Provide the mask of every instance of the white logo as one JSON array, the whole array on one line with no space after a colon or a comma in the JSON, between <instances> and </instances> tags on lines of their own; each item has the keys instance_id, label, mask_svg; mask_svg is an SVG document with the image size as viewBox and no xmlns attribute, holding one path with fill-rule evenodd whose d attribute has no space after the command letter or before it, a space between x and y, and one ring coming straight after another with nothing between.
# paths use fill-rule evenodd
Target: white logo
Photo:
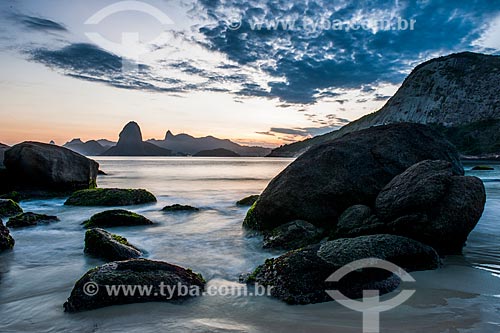
<instances>
[{"instance_id":1,"label":"white logo","mask_svg":"<svg viewBox=\"0 0 500 333\"><path fill-rule=\"evenodd\" d=\"M132 70L138 71L138 62L141 55L148 51L141 46L138 32L122 32L121 36L122 38L121 43L115 43L105 38L100 34L96 32L86 32L85 34L90 40L106 49L119 54L125 55L130 61L122 60L122 71L127 71ZM114 14L124 12L134 11L148 14L154 18L163 25L174 25L173 20L161 10L149 4L139 1L121 1L103 8L88 19L85 23L87 25L97 25L106 18ZM151 44L161 41L167 36L166 32L162 32L157 38L149 42Z\"/></svg>"},{"instance_id":2,"label":"white logo","mask_svg":"<svg viewBox=\"0 0 500 333\"><path fill-rule=\"evenodd\" d=\"M394 308L406 302L415 292L415 290L404 290L395 297L384 302L380 302L379 290L363 290L363 296L362 301L357 301L349 298L337 290L327 290L326 292L335 300L342 305L350 309L363 313L363 332L369 333L380 332L380 313ZM369 258L352 262L342 267L327 278L326 282L338 282L341 278L354 271L365 268L379 268L390 272L396 275L404 282L415 282L412 276L400 267L387 261L376 258Z\"/></svg>"}]
</instances>

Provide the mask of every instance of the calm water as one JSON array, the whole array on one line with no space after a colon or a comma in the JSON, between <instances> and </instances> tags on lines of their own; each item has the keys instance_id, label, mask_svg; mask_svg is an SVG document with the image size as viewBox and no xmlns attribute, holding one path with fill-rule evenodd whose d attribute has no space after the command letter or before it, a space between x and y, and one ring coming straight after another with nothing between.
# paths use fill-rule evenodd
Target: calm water
<instances>
[{"instance_id":1,"label":"calm water","mask_svg":"<svg viewBox=\"0 0 500 333\"><path fill-rule=\"evenodd\" d=\"M65 207L61 199L22 202L24 210L57 215L62 220L58 223L11 231L16 242L15 250L0 254L0 332L312 332L361 332L361 315L332 302L305 306L289 306L268 297L209 296L193 299L183 304L151 303L110 307L89 312L74 314L64 314L62 307L76 280L90 268L103 263L83 255L84 230L79 226L82 221L104 209ZM150 259L162 260L188 267L203 274L210 284L235 285L240 273L250 271L267 258L278 254L260 249L260 239L246 237L240 226L247 209L235 207L235 201L247 195L260 193L272 178L292 161L287 159L230 158L98 158L102 169L110 174L99 178L100 187L147 188L157 196L158 204L130 208L157 222L153 227L114 228L113 232L124 236L147 252ZM486 210L478 226L470 236L464 257L447 257L444 268L436 271L414 273L416 294L405 304L381 315L382 332L500 332L500 271L500 166L493 172L468 172L484 179L488 194ZM168 215L159 211L163 206L176 203L188 204L202 208L200 213Z\"/></svg>"}]
</instances>

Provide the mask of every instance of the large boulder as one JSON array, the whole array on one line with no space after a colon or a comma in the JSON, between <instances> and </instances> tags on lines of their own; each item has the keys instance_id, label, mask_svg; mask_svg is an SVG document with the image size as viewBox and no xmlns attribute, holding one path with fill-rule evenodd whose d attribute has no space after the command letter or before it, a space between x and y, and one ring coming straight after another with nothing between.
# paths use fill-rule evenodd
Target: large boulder
<instances>
[{"instance_id":1,"label":"large boulder","mask_svg":"<svg viewBox=\"0 0 500 333\"><path fill-rule=\"evenodd\" d=\"M205 286L205 282L202 276L184 268L164 262L141 259L134 259L125 261L113 262L90 270L81 278L77 281L64 307L66 312L76 312L95 309L113 305L150 302L168 302L177 301L201 294ZM133 295L123 290L119 290L115 295L109 295L107 286L138 286L143 286L147 288L152 287L148 294L137 292Z\"/></svg>"},{"instance_id":2,"label":"large boulder","mask_svg":"<svg viewBox=\"0 0 500 333\"><path fill-rule=\"evenodd\" d=\"M408 271L438 269L440 262L437 253L430 247L413 240L403 237L383 234L361 237L340 239L289 252L277 258L269 259L263 265L259 266L247 280L248 283L256 283L271 288L271 295L290 304L306 304L332 301L326 290L337 289L349 298L358 298L362 296L364 290L378 290L381 294L389 292L397 288L400 282L398 277L389 272L378 269L364 269L349 274L342 279L334 287L325 281L328 277L339 269L352 262L362 259L377 258L391 262Z\"/></svg>"},{"instance_id":3,"label":"large boulder","mask_svg":"<svg viewBox=\"0 0 500 333\"><path fill-rule=\"evenodd\" d=\"M24 212L23 211L22 208L15 202L11 199L0 199L0 218L4 217L14 216Z\"/></svg>"},{"instance_id":4,"label":"large boulder","mask_svg":"<svg viewBox=\"0 0 500 333\"><path fill-rule=\"evenodd\" d=\"M484 186L480 178L461 176L448 161L424 161L409 168L404 172L396 177L381 191L376 200L376 215L386 223L386 232L401 235L407 236L432 246L442 254L460 254L469 234L477 224L483 212L486 199Z\"/></svg>"},{"instance_id":5,"label":"large boulder","mask_svg":"<svg viewBox=\"0 0 500 333\"><path fill-rule=\"evenodd\" d=\"M313 225L305 221L297 220L280 226L264 234L263 247L265 248L276 249L291 250L296 249L317 243L323 238L324 230Z\"/></svg>"},{"instance_id":6,"label":"large boulder","mask_svg":"<svg viewBox=\"0 0 500 333\"><path fill-rule=\"evenodd\" d=\"M6 150L10 148L9 146L4 144L0 143L0 168L2 168L4 167L3 163L4 159L4 154Z\"/></svg>"},{"instance_id":7,"label":"large boulder","mask_svg":"<svg viewBox=\"0 0 500 333\"><path fill-rule=\"evenodd\" d=\"M151 225L154 223L142 215L136 213L125 210L110 210L101 212L94 215L88 220L82 223L86 228L103 227L133 226L147 225Z\"/></svg>"},{"instance_id":8,"label":"large boulder","mask_svg":"<svg viewBox=\"0 0 500 333\"><path fill-rule=\"evenodd\" d=\"M5 250L12 249L14 246L15 242L10 233L8 228L4 226L4 225L1 219L0 220L0 252Z\"/></svg>"},{"instance_id":9,"label":"large boulder","mask_svg":"<svg viewBox=\"0 0 500 333\"><path fill-rule=\"evenodd\" d=\"M35 142L23 142L5 151L5 155L4 164L11 178L11 182L16 189L29 190L29 191L64 192L92 188L96 187L96 180L98 168L98 163L79 154L68 149L54 145Z\"/></svg>"},{"instance_id":10,"label":"large boulder","mask_svg":"<svg viewBox=\"0 0 500 333\"><path fill-rule=\"evenodd\" d=\"M339 215L352 205L361 204L373 207L376 197L382 188L396 176L414 164L427 159L437 159L450 161L456 174L463 174L463 169L456 149L438 133L425 125L403 123L371 128L348 134L342 137L311 148L273 179L247 214L244 224L248 228L260 230L270 230L282 224L298 219L307 221L317 226L331 229L335 228Z\"/></svg>"},{"instance_id":11,"label":"large boulder","mask_svg":"<svg viewBox=\"0 0 500 333\"><path fill-rule=\"evenodd\" d=\"M60 220L55 216L51 216L43 214L40 214L29 212L23 213L10 218L6 225L10 228L16 228L34 226L47 223L56 222Z\"/></svg>"},{"instance_id":12,"label":"large boulder","mask_svg":"<svg viewBox=\"0 0 500 333\"><path fill-rule=\"evenodd\" d=\"M127 239L118 235L112 234L99 228L88 229L85 235L85 246L84 250L87 254L110 261L117 261L137 258L141 256L142 252L137 248L129 243Z\"/></svg>"},{"instance_id":13,"label":"large boulder","mask_svg":"<svg viewBox=\"0 0 500 333\"><path fill-rule=\"evenodd\" d=\"M123 206L136 205L156 202L157 201L154 195L146 190L142 189L128 189L106 188L98 188L96 189L81 190L75 192L66 200L65 205L76 206Z\"/></svg>"}]
</instances>

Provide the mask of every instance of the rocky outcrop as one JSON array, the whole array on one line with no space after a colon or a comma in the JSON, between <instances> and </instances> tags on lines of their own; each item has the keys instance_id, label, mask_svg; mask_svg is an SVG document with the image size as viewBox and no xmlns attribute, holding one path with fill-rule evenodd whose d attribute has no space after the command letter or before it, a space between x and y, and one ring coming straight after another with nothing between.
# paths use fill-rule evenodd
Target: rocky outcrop
<instances>
[{"instance_id":1,"label":"rocky outcrop","mask_svg":"<svg viewBox=\"0 0 500 333\"><path fill-rule=\"evenodd\" d=\"M294 220L304 220L328 230L333 230L336 226L339 216L349 207L358 204L373 206L378 193L397 175L416 163L426 159L450 161L456 174L464 173L458 155L454 147L439 134L426 126L417 124L395 124L372 128L348 134L341 138L316 146L298 158L276 177L272 180L254 205L248 212L244 222L245 227L258 230L272 230L278 226Z\"/></svg>"},{"instance_id":2,"label":"rocky outcrop","mask_svg":"<svg viewBox=\"0 0 500 333\"><path fill-rule=\"evenodd\" d=\"M18 214L23 213L22 209L17 203L10 199L0 199L0 218L2 217L6 217L18 215Z\"/></svg>"},{"instance_id":3,"label":"rocky outcrop","mask_svg":"<svg viewBox=\"0 0 500 333\"><path fill-rule=\"evenodd\" d=\"M142 135L139 125L135 122L129 122L123 129L119 135L119 141L115 146L102 153L103 156L169 156L173 155L171 151L160 147L148 142L143 142Z\"/></svg>"},{"instance_id":4,"label":"rocky outcrop","mask_svg":"<svg viewBox=\"0 0 500 333\"><path fill-rule=\"evenodd\" d=\"M100 188L96 189L82 190L74 192L66 201L64 205L77 206L124 206L137 205L156 202L155 196L151 193L143 189L127 189L105 188Z\"/></svg>"},{"instance_id":5,"label":"rocky outcrop","mask_svg":"<svg viewBox=\"0 0 500 333\"><path fill-rule=\"evenodd\" d=\"M1 219L0 220L0 252L11 249L13 248L15 244L14 240L10 234L9 229L5 227Z\"/></svg>"},{"instance_id":6,"label":"rocky outcrop","mask_svg":"<svg viewBox=\"0 0 500 333\"><path fill-rule=\"evenodd\" d=\"M325 291L333 289L338 290L348 297L353 298L361 298L363 290L378 290L381 294L389 292L399 287L400 279L388 272L377 269L365 269L351 273L334 286L325 281L328 277L342 267L356 260L371 258L376 258L388 261L395 264L408 271L436 269L439 265L439 258L436 252L430 247L413 240L404 237L389 235L375 235L353 238L346 238L315 245L302 249L289 252L277 258L266 260L265 264L259 266L246 281L250 283L257 283L271 288L271 295L290 304L306 304L333 301Z\"/></svg>"},{"instance_id":7,"label":"rocky outcrop","mask_svg":"<svg viewBox=\"0 0 500 333\"><path fill-rule=\"evenodd\" d=\"M338 138L349 133L374 126L395 123L407 122L427 124L436 124L450 130L445 132L464 154L477 154L486 153L493 148L498 153L498 131L500 115L500 100L496 82L500 82L500 56L492 56L468 52L464 52L430 60L416 67L403 83L397 92L386 104L381 110L363 117L343 127L339 130L320 136L275 149L269 156L284 157L296 156L306 151L314 145ZM484 133L484 127L490 128L492 120L498 122L490 131L491 135ZM482 131L476 131L476 127L483 127Z\"/></svg>"},{"instance_id":8,"label":"rocky outcrop","mask_svg":"<svg viewBox=\"0 0 500 333\"><path fill-rule=\"evenodd\" d=\"M113 262L90 270L76 282L70 296L64 306L65 312L76 312L95 309L114 305L150 302L171 302L183 300L196 295L200 295L205 286L205 282L202 276L194 273L190 270L164 262L141 259L132 259L132 260ZM106 287L111 285L130 285L151 286L153 290L147 295L130 295L120 291L117 295L109 296ZM189 291L183 294L183 288Z\"/></svg>"},{"instance_id":9,"label":"rocky outcrop","mask_svg":"<svg viewBox=\"0 0 500 333\"><path fill-rule=\"evenodd\" d=\"M85 235L85 246L84 250L87 254L110 261L117 261L137 258L141 256L142 252L137 248L129 243L126 238L108 232L99 228L88 229Z\"/></svg>"},{"instance_id":10,"label":"rocky outcrop","mask_svg":"<svg viewBox=\"0 0 500 333\"><path fill-rule=\"evenodd\" d=\"M133 226L147 225L151 225L154 223L145 217L136 213L124 210L108 210L94 215L88 220L82 223L86 228L103 227Z\"/></svg>"},{"instance_id":11,"label":"rocky outcrop","mask_svg":"<svg viewBox=\"0 0 500 333\"><path fill-rule=\"evenodd\" d=\"M323 238L324 230L316 227L313 225L305 221L297 220L298 221L293 221L278 227L271 231L264 234L263 247L273 249L289 250L296 249L318 243Z\"/></svg>"},{"instance_id":12,"label":"rocky outcrop","mask_svg":"<svg viewBox=\"0 0 500 333\"><path fill-rule=\"evenodd\" d=\"M35 226L39 224L43 224L56 222L60 220L55 216L51 216L42 214L38 214L30 212L26 212L28 213L23 213L16 216L10 218L6 225L10 228L19 228L24 227Z\"/></svg>"},{"instance_id":13,"label":"rocky outcrop","mask_svg":"<svg viewBox=\"0 0 500 333\"><path fill-rule=\"evenodd\" d=\"M236 202L236 205L241 206L251 206L258 200L259 196L260 195L251 195L249 196L244 198Z\"/></svg>"},{"instance_id":14,"label":"rocky outcrop","mask_svg":"<svg viewBox=\"0 0 500 333\"><path fill-rule=\"evenodd\" d=\"M424 161L411 167L401 174L397 176L381 191L376 200L376 213L380 219L386 222L386 231L392 233L407 236L432 246L442 254L460 254L469 234L473 230L482 214L486 199L485 189L481 180L475 177L465 177L456 171L449 162L441 161Z\"/></svg>"},{"instance_id":15,"label":"rocky outcrop","mask_svg":"<svg viewBox=\"0 0 500 333\"><path fill-rule=\"evenodd\" d=\"M92 188L96 187L96 180L98 167L98 163L68 149L53 145L35 142L25 142L14 146L6 151L4 163L7 169L12 185L15 189L30 191L59 192L64 192Z\"/></svg>"},{"instance_id":16,"label":"rocky outcrop","mask_svg":"<svg viewBox=\"0 0 500 333\"><path fill-rule=\"evenodd\" d=\"M230 150L220 148L216 149L210 150L204 150L200 151L193 155L193 156L198 157L240 157L240 155Z\"/></svg>"},{"instance_id":17,"label":"rocky outcrop","mask_svg":"<svg viewBox=\"0 0 500 333\"><path fill-rule=\"evenodd\" d=\"M174 204L174 205L165 206L162 210L162 211L167 212L196 212L200 210L198 208L187 205Z\"/></svg>"}]
</instances>

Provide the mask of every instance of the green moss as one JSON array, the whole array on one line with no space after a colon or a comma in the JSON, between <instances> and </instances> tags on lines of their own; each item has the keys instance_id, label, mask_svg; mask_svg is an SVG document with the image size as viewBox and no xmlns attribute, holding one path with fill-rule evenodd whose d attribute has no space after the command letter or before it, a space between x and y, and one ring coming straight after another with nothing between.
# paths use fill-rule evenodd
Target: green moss
<instances>
[{"instance_id":1,"label":"green moss","mask_svg":"<svg viewBox=\"0 0 500 333\"><path fill-rule=\"evenodd\" d=\"M115 240L121 244L128 246L130 246L130 244L129 244L127 239L121 236L114 234L112 234L111 237Z\"/></svg>"},{"instance_id":2,"label":"green moss","mask_svg":"<svg viewBox=\"0 0 500 333\"><path fill-rule=\"evenodd\" d=\"M260 265L249 275L246 281L248 283L255 283L258 275L259 275L263 268L263 265Z\"/></svg>"},{"instance_id":3,"label":"green moss","mask_svg":"<svg viewBox=\"0 0 500 333\"><path fill-rule=\"evenodd\" d=\"M115 189L111 188L107 189L101 188L96 188L92 189L82 190L74 192L65 203L65 205L80 206L120 206L133 205L156 202L154 195L147 191L142 189Z\"/></svg>"},{"instance_id":4,"label":"green moss","mask_svg":"<svg viewBox=\"0 0 500 333\"><path fill-rule=\"evenodd\" d=\"M23 212L22 208L15 202L11 199L4 199L0 201L0 217L5 217L17 215Z\"/></svg>"},{"instance_id":5,"label":"green moss","mask_svg":"<svg viewBox=\"0 0 500 333\"><path fill-rule=\"evenodd\" d=\"M257 217L256 218L255 208L258 202L257 200L250 208L247 212L246 216L242 225L246 228L258 230L259 229L259 223Z\"/></svg>"}]
</instances>

